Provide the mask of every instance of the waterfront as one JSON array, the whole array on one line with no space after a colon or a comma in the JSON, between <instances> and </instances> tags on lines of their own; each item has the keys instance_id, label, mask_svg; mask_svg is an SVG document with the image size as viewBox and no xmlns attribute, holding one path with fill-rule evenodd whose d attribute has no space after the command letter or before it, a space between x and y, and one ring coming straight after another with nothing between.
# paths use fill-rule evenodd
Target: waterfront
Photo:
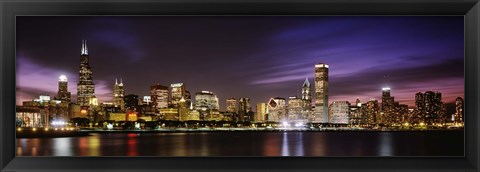
<instances>
[{"instance_id":1,"label":"waterfront","mask_svg":"<svg viewBox=\"0 0 480 172\"><path fill-rule=\"evenodd\" d=\"M339 132L332 131L318 132L312 132L290 131L286 132L276 131L266 132L196 132L156 133L93 133L89 136L79 137L39 138L18 138L16 152L17 156L464 156L464 130L452 130L450 131L425 131L367 132L363 131Z\"/></svg>"}]
</instances>

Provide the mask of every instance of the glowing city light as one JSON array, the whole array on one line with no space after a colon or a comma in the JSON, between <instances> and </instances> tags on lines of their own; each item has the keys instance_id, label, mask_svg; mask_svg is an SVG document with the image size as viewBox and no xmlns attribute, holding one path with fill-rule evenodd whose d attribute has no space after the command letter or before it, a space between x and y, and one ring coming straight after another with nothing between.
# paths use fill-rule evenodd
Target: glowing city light
<instances>
[{"instance_id":1,"label":"glowing city light","mask_svg":"<svg viewBox=\"0 0 480 172\"><path fill-rule=\"evenodd\" d=\"M391 89L388 87L384 87L383 86L382 91L387 91Z\"/></svg>"},{"instance_id":2,"label":"glowing city light","mask_svg":"<svg viewBox=\"0 0 480 172\"><path fill-rule=\"evenodd\" d=\"M62 75L59 77L59 81L63 82L67 82L67 77L65 75Z\"/></svg>"}]
</instances>

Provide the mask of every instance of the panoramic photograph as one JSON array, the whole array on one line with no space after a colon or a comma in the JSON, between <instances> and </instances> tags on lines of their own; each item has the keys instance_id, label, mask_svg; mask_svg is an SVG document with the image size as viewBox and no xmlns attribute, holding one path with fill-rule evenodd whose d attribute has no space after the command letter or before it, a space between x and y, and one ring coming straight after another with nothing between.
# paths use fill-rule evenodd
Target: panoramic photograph
<instances>
[{"instance_id":1,"label":"panoramic photograph","mask_svg":"<svg viewBox=\"0 0 480 172\"><path fill-rule=\"evenodd\" d=\"M299 157L464 156L464 82L464 16L16 16L16 156L149 156L172 157L247 156L264 157L289 156Z\"/></svg>"}]
</instances>

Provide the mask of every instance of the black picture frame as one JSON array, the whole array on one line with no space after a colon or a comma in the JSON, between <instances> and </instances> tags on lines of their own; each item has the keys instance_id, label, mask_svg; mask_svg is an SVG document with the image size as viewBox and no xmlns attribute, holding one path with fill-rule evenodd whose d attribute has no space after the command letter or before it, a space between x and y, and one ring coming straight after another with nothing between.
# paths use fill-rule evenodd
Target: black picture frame
<instances>
[{"instance_id":1,"label":"black picture frame","mask_svg":"<svg viewBox=\"0 0 480 172\"><path fill-rule=\"evenodd\" d=\"M479 0L104 0L0 0L0 7L1 14L0 21L1 30L0 34L1 42L0 50L1 54L0 63L0 166L2 171L160 171L338 171L479 171L479 109L479 89L480 25L480 7ZM465 157L271 157L187 157L183 158L153 157L15 157L15 66L15 18L19 15L464 15L465 21Z\"/></svg>"}]
</instances>

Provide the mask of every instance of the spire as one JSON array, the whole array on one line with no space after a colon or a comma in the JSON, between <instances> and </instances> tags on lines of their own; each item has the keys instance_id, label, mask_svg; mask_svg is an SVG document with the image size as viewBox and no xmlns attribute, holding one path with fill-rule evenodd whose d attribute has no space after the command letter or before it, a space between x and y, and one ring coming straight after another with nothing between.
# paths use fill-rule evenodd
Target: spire
<instances>
[{"instance_id":1,"label":"spire","mask_svg":"<svg viewBox=\"0 0 480 172\"><path fill-rule=\"evenodd\" d=\"M82 41L81 55L88 55L87 41L86 40L82 40Z\"/></svg>"},{"instance_id":2,"label":"spire","mask_svg":"<svg viewBox=\"0 0 480 172\"><path fill-rule=\"evenodd\" d=\"M309 84L308 78L306 78L303 85L305 88L305 86L310 87L310 82Z\"/></svg>"},{"instance_id":3,"label":"spire","mask_svg":"<svg viewBox=\"0 0 480 172\"><path fill-rule=\"evenodd\" d=\"M119 85L122 86L123 86L123 80L122 77Z\"/></svg>"},{"instance_id":4,"label":"spire","mask_svg":"<svg viewBox=\"0 0 480 172\"><path fill-rule=\"evenodd\" d=\"M85 40L85 55L88 55L88 49L87 44L87 40Z\"/></svg>"},{"instance_id":5,"label":"spire","mask_svg":"<svg viewBox=\"0 0 480 172\"><path fill-rule=\"evenodd\" d=\"M116 77L115 81L115 85L117 85L118 84L117 79Z\"/></svg>"},{"instance_id":6,"label":"spire","mask_svg":"<svg viewBox=\"0 0 480 172\"><path fill-rule=\"evenodd\" d=\"M84 53L84 40L82 40L81 53L82 56Z\"/></svg>"}]
</instances>

